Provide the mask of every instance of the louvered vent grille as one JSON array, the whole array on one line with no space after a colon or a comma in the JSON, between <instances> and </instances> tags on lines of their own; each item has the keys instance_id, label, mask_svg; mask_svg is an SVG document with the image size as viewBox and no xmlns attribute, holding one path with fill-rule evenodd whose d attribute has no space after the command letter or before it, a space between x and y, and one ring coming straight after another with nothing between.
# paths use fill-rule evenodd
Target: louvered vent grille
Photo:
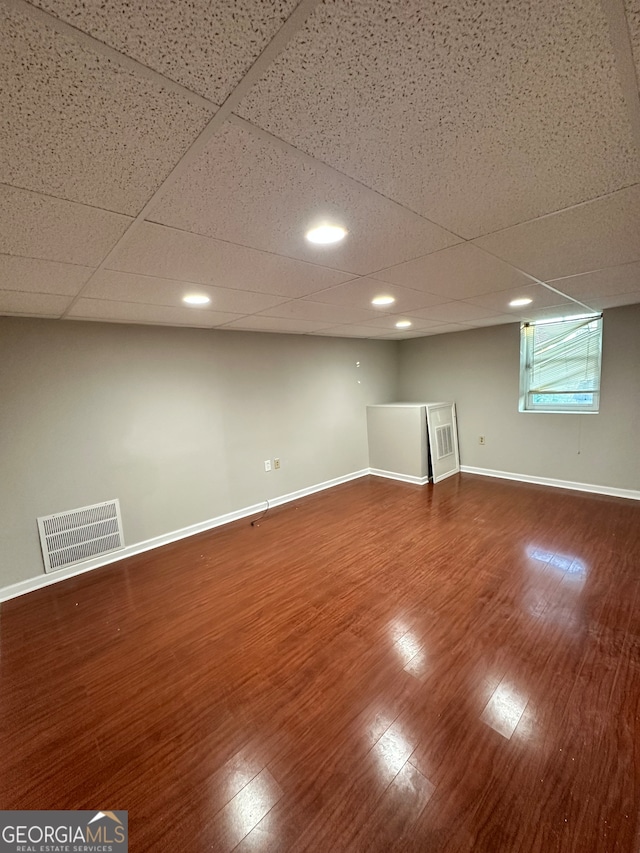
<instances>
[{"instance_id":1,"label":"louvered vent grille","mask_svg":"<svg viewBox=\"0 0 640 853\"><path fill-rule=\"evenodd\" d=\"M38 525L46 573L53 571L124 547L124 540L120 512L119 501L115 499L104 503L39 518Z\"/></svg>"},{"instance_id":2,"label":"louvered vent grille","mask_svg":"<svg viewBox=\"0 0 640 853\"><path fill-rule=\"evenodd\" d=\"M453 447L452 424L447 424L436 428L436 440L437 458L440 459L452 454L453 452Z\"/></svg>"}]
</instances>

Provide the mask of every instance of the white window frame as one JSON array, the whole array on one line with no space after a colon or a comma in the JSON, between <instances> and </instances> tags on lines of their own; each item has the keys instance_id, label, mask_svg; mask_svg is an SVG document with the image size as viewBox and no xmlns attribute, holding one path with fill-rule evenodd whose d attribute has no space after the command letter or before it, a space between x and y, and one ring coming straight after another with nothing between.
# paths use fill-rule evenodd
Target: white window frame
<instances>
[{"instance_id":1,"label":"white window frame","mask_svg":"<svg viewBox=\"0 0 640 853\"><path fill-rule=\"evenodd\" d=\"M520 335L520 386L519 411L528 413L532 412L545 413L575 413L595 414L599 413L600 401L601 367L602 359L602 313L593 315L581 315L521 324ZM565 390L548 392L558 396L565 393L568 397L582 392L592 394L592 403L588 404L578 403L572 400L565 405L556 401L552 403L534 403L534 397L535 391L531 389L531 368L533 356L533 336L527 333L527 329L533 326L580 320L580 319L598 321L599 325L597 360L597 372L598 380L596 389L587 391L569 387Z\"/></svg>"}]
</instances>

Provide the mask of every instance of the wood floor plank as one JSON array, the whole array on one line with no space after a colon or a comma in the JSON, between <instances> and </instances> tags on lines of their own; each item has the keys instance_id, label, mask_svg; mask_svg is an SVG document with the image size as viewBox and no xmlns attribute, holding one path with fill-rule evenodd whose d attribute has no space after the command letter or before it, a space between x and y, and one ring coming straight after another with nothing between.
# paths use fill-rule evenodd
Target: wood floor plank
<instances>
[{"instance_id":1,"label":"wood floor plank","mask_svg":"<svg viewBox=\"0 0 640 853\"><path fill-rule=\"evenodd\" d=\"M635 502L459 474L434 486L421 487L368 477L272 510L254 527L242 520L3 603L0 612L0 809L128 808L132 851L195 850L439 853L635 853L640 831L640 505Z\"/></svg>"}]
</instances>

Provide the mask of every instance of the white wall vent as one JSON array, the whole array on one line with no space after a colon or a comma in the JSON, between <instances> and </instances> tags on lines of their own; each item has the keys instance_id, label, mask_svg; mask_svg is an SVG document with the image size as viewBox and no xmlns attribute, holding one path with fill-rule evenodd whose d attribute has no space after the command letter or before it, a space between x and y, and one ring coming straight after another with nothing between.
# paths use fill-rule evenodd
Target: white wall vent
<instances>
[{"instance_id":1,"label":"white wall vent","mask_svg":"<svg viewBox=\"0 0 640 853\"><path fill-rule=\"evenodd\" d=\"M453 445L452 424L446 424L436 428L436 442L437 458L439 459L453 454Z\"/></svg>"},{"instance_id":2,"label":"white wall vent","mask_svg":"<svg viewBox=\"0 0 640 853\"><path fill-rule=\"evenodd\" d=\"M38 525L45 568L45 572L51 572L124 547L124 539L118 498L103 503L38 518Z\"/></svg>"}]
</instances>

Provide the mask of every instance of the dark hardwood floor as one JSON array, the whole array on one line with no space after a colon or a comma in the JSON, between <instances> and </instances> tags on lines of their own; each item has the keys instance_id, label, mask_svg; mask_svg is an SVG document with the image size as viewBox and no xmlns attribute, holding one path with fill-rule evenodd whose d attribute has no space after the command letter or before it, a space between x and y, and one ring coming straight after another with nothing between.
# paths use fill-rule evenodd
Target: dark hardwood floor
<instances>
[{"instance_id":1,"label":"dark hardwood floor","mask_svg":"<svg viewBox=\"0 0 640 853\"><path fill-rule=\"evenodd\" d=\"M433 851L489 853L636 853L640 848L640 503L463 475L433 486L417 487L369 477L273 510L254 528L244 520L7 602L0 610L0 719L2 726L0 808L128 809L132 853L186 851Z\"/></svg>"}]
</instances>

